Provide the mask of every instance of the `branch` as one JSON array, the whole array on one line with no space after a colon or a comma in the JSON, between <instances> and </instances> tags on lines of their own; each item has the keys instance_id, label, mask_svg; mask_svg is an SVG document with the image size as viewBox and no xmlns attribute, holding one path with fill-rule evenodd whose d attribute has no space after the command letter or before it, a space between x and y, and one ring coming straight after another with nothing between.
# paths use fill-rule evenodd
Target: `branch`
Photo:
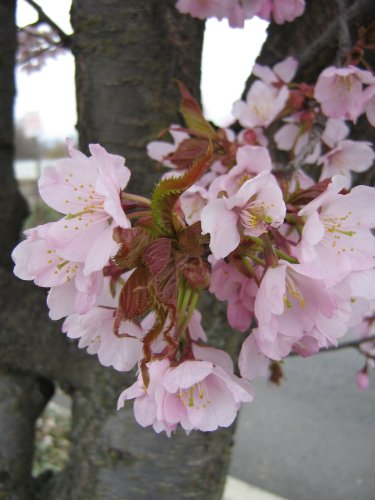
<instances>
[{"instance_id":1,"label":"branch","mask_svg":"<svg viewBox=\"0 0 375 500\"><path fill-rule=\"evenodd\" d=\"M330 44L337 37L337 33L339 29L339 22L335 19L327 28L324 33L299 56L300 68L304 68L317 59L322 50ZM371 19L373 15L373 11L374 7L373 0L357 0L346 12L346 20L352 25L355 21L361 24L367 19Z\"/></svg>"},{"instance_id":2,"label":"branch","mask_svg":"<svg viewBox=\"0 0 375 500\"><path fill-rule=\"evenodd\" d=\"M282 172L285 177L289 179L295 171L299 169L305 164L306 158L314 152L315 148L320 140L326 124L326 118L322 115L318 115L309 134L308 142L302 149L298 155L285 167L281 167L278 171Z\"/></svg>"},{"instance_id":3,"label":"branch","mask_svg":"<svg viewBox=\"0 0 375 500\"><path fill-rule=\"evenodd\" d=\"M39 22L44 22L50 26L50 27L56 31L60 38L63 46L67 48L71 48L71 37L64 32L43 10L34 0L24 0L30 5L37 11L39 18Z\"/></svg>"},{"instance_id":4,"label":"branch","mask_svg":"<svg viewBox=\"0 0 375 500\"><path fill-rule=\"evenodd\" d=\"M345 349L350 348L352 348L359 349L360 345L367 342L375 341L375 334L370 336L363 338L355 340L343 342L336 346L329 347L325 349L319 351L317 354L325 353L330 352L334 352ZM291 357L300 356L300 354L295 352L293 352L288 355L288 357Z\"/></svg>"},{"instance_id":5,"label":"branch","mask_svg":"<svg viewBox=\"0 0 375 500\"><path fill-rule=\"evenodd\" d=\"M346 0L336 0L338 9L338 48L337 52L336 61L337 66L341 66L344 64L347 55L352 47L352 43L348 24L346 4Z\"/></svg>"}]
</instances>

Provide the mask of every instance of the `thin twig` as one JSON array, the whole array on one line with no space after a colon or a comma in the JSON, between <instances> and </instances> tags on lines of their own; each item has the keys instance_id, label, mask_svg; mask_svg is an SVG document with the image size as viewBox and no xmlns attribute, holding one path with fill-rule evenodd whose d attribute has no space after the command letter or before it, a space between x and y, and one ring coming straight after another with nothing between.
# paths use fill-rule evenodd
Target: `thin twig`
<instances>
[{"instance_id":1,"label":"thin twig","mask_svg":"<svg viewBox=\"0 0 375 500\"><path fill-rule=\"evenodd\" d=\"M71 44L71 37L64 32L43 10L34 0L25 0L30 5L37 11L39 18L39 22L44 22L57 32L61 40L62 45L67 48L70 48Z\"/></svg>"},{"instance_id":2,"label":"thin twig","mask_svg":"<svg viewBox=\"0 0 375 500\"><path fill-rule=\"evenodd\" d=\"M299 169L304 165L306 160L314 151L316 147L320 140L324 130L327 119L322 115L318 115L314 123L312 128L309 132L309 135L307 143L302 149L296 157L285 167L280 168L279 171L281 171L286 178L290 178L294 172Z\"/></svg>"},{"instance_id":3,"label":"thin twig","mask_svg":"<svg viewBox=\"0 0 375 500\"><path fill-rule=\"evenodd\" d=\"M320 350L317 354L325 353L330 352L334 352L345 349L349 348L353 348L357 349L359 348L361 344L368 342L375 341L375 335L370 335L372 336L365 337L360 339L343 342L336 346L329 347L325 349ZM288 355L288 357L291 357L300 356L300 354L295 352L293 352Z\"/></svg>"}]
</instances>

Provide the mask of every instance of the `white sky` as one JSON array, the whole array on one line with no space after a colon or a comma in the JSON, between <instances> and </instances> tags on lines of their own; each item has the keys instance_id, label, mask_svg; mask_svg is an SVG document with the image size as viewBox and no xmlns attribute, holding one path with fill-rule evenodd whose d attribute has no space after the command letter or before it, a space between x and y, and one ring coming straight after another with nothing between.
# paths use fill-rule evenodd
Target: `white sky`
<instances>
[{"instance_id":1,"label":"white sky","mask_svg":"<svg viewBox=\"0 0 375 500\"><path fill-rule=\"evenodd\" d=\"M219 125L228 125L231 120L230 110L233 102L240 97L247 77L249 75L255 59L265 39L266 22L254 17L253 21L247 21L244 29L230 29L226 21L219 22L211 18L207 23L202 63L202 91L204 108L207 117ZM18 69L16 74L17 82L16 117L18 121L29 113L38 112L41 120L40 135L44 138L63 138L74 135L76 118L74 78L74 60L71 54L67 53L49 61L41 71L28 74ZM72 32L69 17L71 0L38 0L39 4L52 19L68 33ZM17 11L17 24L23 26L38 19L36 13L24 0L19 0Z\"/></svg>"}]
</instances>

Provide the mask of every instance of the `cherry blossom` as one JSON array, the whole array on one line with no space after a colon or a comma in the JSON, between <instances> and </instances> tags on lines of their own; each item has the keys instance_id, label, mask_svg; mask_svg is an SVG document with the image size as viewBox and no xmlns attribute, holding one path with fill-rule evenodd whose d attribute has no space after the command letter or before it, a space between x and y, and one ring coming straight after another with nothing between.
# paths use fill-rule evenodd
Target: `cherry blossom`
<instances>
[{"instance_id":1,"label":"cherry blossom","mask_svg":"<svg viewBox=\"0 0 375 500\"><path fill-rule=\"evenodd\" d=\"M179 424L188 432L194 429L205 431L212 431L220 427L227 427L232 424L242 403L252 401L252 394L250 385L234 375L229 356L224 353L212 348L197 348L195 352L199 358L207 358L211 360L197 359L184 361L176 366L171 366L167 360L153 362L147 366L151 383L145 389L141 372L135 384L121 394L119 398L118 408L121 408L126 400L135 398L134 411L136 420L143 426L151 425L156 426L169 433Z\"/></svg>"},{"instance_id":2,"label":"cherry blossom","mask_svg":"<svg viewBox=\"0 0 375 500\"><path fill-rule=\"evenodd\" d=\"M59 319L75 312L81 314L85 313L94 306L102 290L103 280L102 272L94 272L87 275L83 274L83 264L79 262L72 262L62 258L48 238L48 233L53 222L25 231L26 237L12 252L12 257L15 262L14 274L24 280L33 280L38 286L51 287L48 297L47 303L50 309L50 319Z\"/></svg>"},{"instance_id":3,"label":"cherry blossom","mask_svg":"<svg viewBox=\"0 0 375 500\"><path fill-rule=\"evenodd\" d=\"M351 172L364 172L372 165L375 155L370 143L362 141L356 141L346 140L338 143L336 147L320 158L319 163L323 164L323 166L320 179L325 179L338 174L345 176L348 180L348 185L351 185Z\"/></svg>"},{"instance_id":4,"label":"cherry blossom","mask_svg":"<svg viewBox=\"0 0 375 500\"><path fill-rule=\"evenodd\" d=\"M167 159L168 155L176 151L179 145L186 139L190 137L186 132L178 130L178 126L173 124L172 124L168 130L174 142L175 143L171 143L164 141L154 141L150 142L147 146L147 153L150 158L159 162L163 164L164 166L172 168L176 168L175 164Z\"/></svg>"},{"instance_id":5,"label":"cherry blossom","mask_svg":"<svg viewBox=\"0 0 375 500\"><path fill-rule=\"evenodd\" d=\"M58 161L56 167L49 167L44 170L39 182L39 191L44 201L51 207L65 215L63 219L51 224L48 230L48 238L53 244L60 256L66 259L84 263L84 272L89 273L101 269L117 250L117 244L113 238L113 229L117 226L126 228L131 226L122 208L121 201L121 191L128 183L130 176L130 170L124 166L124 159L118 156L108 154L106 150L99 145L89 145L92 157L87 157L69 145L69 150L71 158Z\"/></svg>"},{"instance_id":6,"label":"cherry blossom","mask_svg":"<svg viewBox=\"0 0 375 500\"><path fill-rule=\"evenodd\" d=\"M121 337L114 335L114 319L115 307L108 307L98 306L90 309L86 314L79 315L75 314L67 317L64 322L62 330L69 337L74 339L79 338L78 346L81 348L86 348L89 354L97 354L100 362L104 366L113 366L116 370L123 371L130 371L138 362L142 356L142 337L145 335L143 329L138 326L133 322L127 321L122 322L120 329Z\"/></svg>"},{"instance_id":7,"label":"cherry blossom","mask_svg":"<svg viewBox=\"0 0 375 500\"><path fill-rule=\"evenodd\" d=\"M219 301L228 301L227 316L228 322L232 327L242 332L246 331L249 327L254 317L254 300L256 295L257 287L253 280L245 276L234 267L227 263L223 260L219 260L213 264L212 269L210 292L214 294Z\"/></svg>"},{"instance_id":8,"label":"cherry blossom","mask_svg":"<svg viewBox=\"0 0 375 500\"><path fill-rule=\"evenodd\" d=\"M239 121L242 126L251 128L260 126L264 127L268 127L285 106L289 95L288 89L284 86L279 90L259 80L253 83L248 92L246 98L246 103L241 100L237 101L233 104L232 115Z\"/></svg>"},{"instance_id":9,"label":"cherry blossom","mask_svg":"<svg viewBox=\"0 0 375 500\"><path fill-rule=\"evenodd\" d=\"M333 177L332 181L327 190L299 211L299 215L306 218L302 234L302 240L298 247L298 255L304 262L314 262L319 268L324 269L325 278L333 282L338 282L347 276L349 272L373 268L373 259L375 248L375 239L370 230L375 226L375 189L367 186L358 186L352 189L349 194L339 194L341 190L347 186L347 178L338 175Z\"/></svg>"},{"instance_id":10,"label":"cherry blossom","mask_svg":"<svg viewBox=\"0 0 375 500\"><path fill-rule=\"evenodd\" d=\"M344 68L328 67L319 76L315 89L315 97L321 104L323 113L328 117L337 118L344 118L356 121L359 116L363 111L363 102L365 98L363 91L363 84L375 84L375 77L371 72L359 69L353 66L349 66Z\"/></svg>"},{"instance_id":11,"label":"cherry blossom","mask_svg":"<svg viewBox=\"0 0 375 500\"><path fill-rule=\"evenodd\" d=\"M298 66L298 61L290 56L285 59L279 63L275 64L272 70L268 66L264 66L259 64L255 64L253 68L253 74L262 80L267 84L273 84L277 85L290 83L294 77L296 73Z\"/></svg>"},{"instance_id":12,"label":"cherry blossom","mask_svg":"<svg viewBox=\"0 0 375 500\"><path fill-rule=\"evenodd\" d=\"M201 220L203 233L209 233L211 238L210 247L213 254L217 259L225 257L239 245L241 239L240 228L245 236L258 236L265 232L269 226L277 227L283 222L286 210L281 191L273 175L265 172L245 182L235 194L229 198L220 198L210 202L202 209Z\"/></svg>"},{"instance_id":13,"label":"cherry blossom","mask_svg":"<svg viewBox=\"0 0 375 500\"><path fill-rule=\"evenodd\" d=\"M350 316L350 306L346 297L326 284L322 274L318 268L301 264L293 264L280 260L278 265L267 270L263 278L255 300L254 312L258 322L258 329L255 335L261 353L270 358L278 360L286 356L293 349L307 354L316 352L321 348L336 344L336 340L346 332L348 320Z\"/></svg>"}]
</instances>

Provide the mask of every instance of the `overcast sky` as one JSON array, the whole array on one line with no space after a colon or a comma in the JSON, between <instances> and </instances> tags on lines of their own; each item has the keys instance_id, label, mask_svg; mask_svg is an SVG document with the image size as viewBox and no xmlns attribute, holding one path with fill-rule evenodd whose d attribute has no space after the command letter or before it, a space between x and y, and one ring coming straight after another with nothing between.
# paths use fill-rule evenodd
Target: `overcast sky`
<instances>
[{"instance_id":1,"label":"overcast sky","mask_svg":"<svg viewBox=\"0 0 375 500\"><path fill-rule=\"evenodd\" d=\"M244 29L230 29L225 21L221 22L212 19L208 21L206 31L202 65L202 94L206 116L219 125L226 125L231 121L230 112L232 102L240 97L246 79L250 72L255 59L265 38L266 22L256 18L247 22ZM41 118L41 127L40 134L45 138L63 138L74 135L76 118L74 80L74 61L71 53L49 60L42 71L29 74L17 69L16 119L21 119L28 113L37 111ZM71 31L69 16L71 0L37 0L47 14L69 34ZM23 0L18 1L17 22L20 27L36 20L37 16L32 8Z\"/></svg>"}]
</instances>

